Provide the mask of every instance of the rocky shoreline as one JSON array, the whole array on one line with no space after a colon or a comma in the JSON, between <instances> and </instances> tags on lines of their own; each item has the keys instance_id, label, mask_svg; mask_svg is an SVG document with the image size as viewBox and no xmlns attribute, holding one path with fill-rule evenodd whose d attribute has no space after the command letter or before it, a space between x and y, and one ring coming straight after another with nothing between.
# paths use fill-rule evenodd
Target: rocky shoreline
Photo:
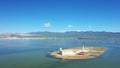
<instances>
[{"instance_id":1,"label":"rocky shoreline","mask_svg":"<svg viewBox=\"0 0 120 68\"><path fill-rule=\"evenodd\" d=\"M61 59L72 60L76 60L89 59L96 58L100 56L102 54L107 50L106 48L98 47L88 47L88 46L84 48L89 49L89 51L85 52L83 53L85 54L76 53L73 55L62 55L61 56L60 51L55 51L50 53L51 56ZM77 47L75 48L63 49L63 51L71 51L76 52L74 51L82 50L82 47ZM81 53L82 53L82 52L81 51Z\"/></svg>"}]
</instances>

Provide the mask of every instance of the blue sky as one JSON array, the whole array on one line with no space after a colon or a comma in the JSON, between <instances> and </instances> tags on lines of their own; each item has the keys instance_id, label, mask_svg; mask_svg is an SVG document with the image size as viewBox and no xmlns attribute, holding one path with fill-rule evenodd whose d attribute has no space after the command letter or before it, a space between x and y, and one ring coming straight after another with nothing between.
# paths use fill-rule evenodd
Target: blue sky
<instances>
[{"instance_id":1,"label":"blue sky","mask_svg":"<svg viewBox=\"0 0 120 68\"><path fill-rule=\"evenodd\" d=\"M120 32L120 1L118 0L0 0L0 33L9 32L25 32L44 31L49 31L58 32L71 30L76 31L76 30L85 31L103 31L116 32Z\"/></svg>"}]
</instances>

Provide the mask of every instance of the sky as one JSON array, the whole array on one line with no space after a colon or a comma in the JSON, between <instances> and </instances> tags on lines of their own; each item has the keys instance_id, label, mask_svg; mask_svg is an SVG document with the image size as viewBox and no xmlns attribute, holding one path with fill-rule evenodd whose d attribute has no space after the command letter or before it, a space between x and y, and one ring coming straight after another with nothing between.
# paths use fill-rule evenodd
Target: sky
<instances>
[{"instance_id":1,"label":"sky","mask_svg":"<svg viewBox=\"0 0 120 68\"><path fill-rule=\"evenodd\" d=\"M45 31L60 32L69 31L101 31L116 32L120 32L120 0L0 0L0 33L11 32L22 32L24 33L28 32Z\"/></svg>"}]
</instances>

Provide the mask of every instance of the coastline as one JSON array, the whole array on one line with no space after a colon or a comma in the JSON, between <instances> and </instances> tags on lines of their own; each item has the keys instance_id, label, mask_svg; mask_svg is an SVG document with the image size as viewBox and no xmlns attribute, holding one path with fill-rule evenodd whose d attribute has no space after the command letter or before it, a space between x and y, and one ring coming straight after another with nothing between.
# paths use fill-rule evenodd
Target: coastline
<instances>
[{"instance_id":1,"label":"coastline","mask_svg":"<svg viewBox=\"0 0 120 68\"><path fill-rule=\"evenodd\" d=\"M70 60L77 60L90 59L99 57L100 55L104 53L107 49L108 48L96 47L87 47L89 46L85 47L85 48L89 48L89 52L86 53L88 54L82 55L67 55L63 56L59 54L61 52L57 51L51 52L50 55L56 58ZM64 52L66 50L75 51L83 48L81 47L74 47L76 48L63 49Z\"/></svg>"}]
</instances>

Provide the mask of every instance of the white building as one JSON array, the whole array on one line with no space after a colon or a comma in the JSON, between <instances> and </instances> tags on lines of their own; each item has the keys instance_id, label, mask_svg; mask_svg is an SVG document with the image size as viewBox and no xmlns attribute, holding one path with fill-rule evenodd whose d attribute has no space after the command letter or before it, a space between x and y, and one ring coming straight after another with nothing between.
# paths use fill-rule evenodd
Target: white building
<instances>
[{"instance_id":1,"label":"white building","mask_svg":"<svg viewBox=\"0 0 120 68\"><path fill-rule=\"evenodd\" d=\"M89 51L89 49L88 49L83 46L82 49L72 50L73 49L62 50L62 48L60 48L60 54L63 56L68 56L77 55L79 53L84 52L84 53Z\"/></svg>"},{"instance_id":2,"label":"white building","mask_svg":"<svg viewBox=\"0 0 120 68\"><path fill-rule=\"evenodd\" d=\"M77 54L73 51L68 49L69 50L62 50L62 48L60 48L60 54L63 56L69 56Z\"/></svg>"}]
</instances>

